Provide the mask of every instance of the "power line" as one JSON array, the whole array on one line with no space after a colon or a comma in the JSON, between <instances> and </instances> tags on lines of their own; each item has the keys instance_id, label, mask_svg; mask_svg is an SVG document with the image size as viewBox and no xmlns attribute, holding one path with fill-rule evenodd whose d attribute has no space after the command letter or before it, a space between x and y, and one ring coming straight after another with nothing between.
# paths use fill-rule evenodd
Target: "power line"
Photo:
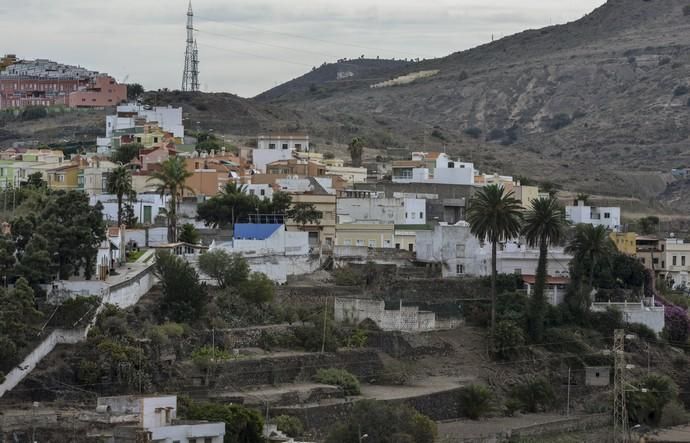
<instances>
[{"instance_id":1,"label":"power line","mask_svg":"<svg viewBox=\"0 0 690 443\"><path fill-rule=\"evenodd\" d=\"M296 65L309 67L310 68L314 66L312 65L273 57L243 52L232 49L219 47L211 45L205 44L197 44L200 46L218 50L239 55L263 59Z\"/></svg>"},{"instance_id":2,"label":"power line","mask_svg":"<svg viewBox=\"0 0 690 443\"><path fill-rule=\"evenodd\" d=\"M275 31L263 29L251 26L244 26L231 23L227 23L223 22L222 24L226 26L230 26L242 29L267 33L286 36L335 45L338 46L344 46L362 49L381 51L402 54L404 54L411 58L411 56L409 52L383 48L371 47L339 41L328 40L280 31ZM196 16L201 19L212 22L217 22L217 21L209 18Z\"/></svg>"},{"instance_id":3,"label":"power line","mask_svg":"<svg viewBox=\"0 0 690 443\"><path fill-rule=\"evenodd\" d=\"M224 38L246 42L261 45L300 52L316 55L324 57L328 57L339 58L339 56L331 54L327 54L319 52L298 48L279 45L271 43L263 42L255 40L246 39L232 35L217 33L204 30L194 29L199 33L207 34Z\"/></svg>"}]
</instances>

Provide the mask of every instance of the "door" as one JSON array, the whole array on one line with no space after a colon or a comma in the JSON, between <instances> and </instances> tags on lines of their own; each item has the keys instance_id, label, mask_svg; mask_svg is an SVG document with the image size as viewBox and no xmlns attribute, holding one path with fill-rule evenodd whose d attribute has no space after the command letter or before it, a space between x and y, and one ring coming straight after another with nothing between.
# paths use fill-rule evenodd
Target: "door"
<instances>
[{"instance_id":1,"label":"door","mask_svg":"<svg viewBox=\"0 0 690 443\"><path fill-rule=\"evenodd\" d=\"M152 222L152 207L150 206L144 206L144 214L143 219L144 217L143 223L147 224L151 224Z\"/></svg>"}]
</instances>

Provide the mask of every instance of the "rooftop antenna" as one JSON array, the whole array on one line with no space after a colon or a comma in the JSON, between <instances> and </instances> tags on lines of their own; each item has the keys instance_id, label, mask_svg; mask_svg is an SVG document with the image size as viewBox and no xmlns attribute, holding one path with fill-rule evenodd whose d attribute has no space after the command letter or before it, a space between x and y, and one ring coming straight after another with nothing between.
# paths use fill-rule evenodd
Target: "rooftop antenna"
<instances>
[{"instance_id":1,"label":"rooftop antenna","mask_svg":"<svg viewBox=\"0 0 690 443\"><path fill-rule=\"evenodd\" d=\"M189 2L187 17L187 27L186 25L187 35L185 57L185 61L182 84L182 91L186 91L195 92L199 91L199 81L198 77L199 73L198 68L199 63L197 43L194 37L193 18L193 12L191 0Z\"/></svg>"}]
</instances>

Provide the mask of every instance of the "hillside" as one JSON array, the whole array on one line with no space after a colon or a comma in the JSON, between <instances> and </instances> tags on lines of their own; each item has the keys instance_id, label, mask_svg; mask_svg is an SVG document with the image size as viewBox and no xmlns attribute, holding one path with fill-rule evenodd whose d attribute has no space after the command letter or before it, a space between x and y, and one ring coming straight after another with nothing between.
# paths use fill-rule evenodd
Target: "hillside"
<instances>
[{"instance_id":1,"label":"hillside","mask_svg":"<svg viewBox=\"0 0 690 443\"><path fill-rule=\"evenodd\" d=\"M687 81L690 76L690 17L684 8L689 3L679 0L612 0L576 22L525 32L448 57L379 70L379 77L395 78L415 72L439 70L435 75L404 85L374 89L369 86L380 81L354 75L337 81L338 65L328 65L258 96L258 102L277 104L305 115L318 115L322 120L339 122L339 132L320 127L316 119L307 122L315 134L343 142L354 134L367 137L374 148L396 147L410 149L447 147L448 152L471 159L483 169L497 169L545 181L554 181L574 189L610 193L646 199L655 197L665 189L669 169L690 162L687 140L690 130Z\"/></svg>"}]
</instances>

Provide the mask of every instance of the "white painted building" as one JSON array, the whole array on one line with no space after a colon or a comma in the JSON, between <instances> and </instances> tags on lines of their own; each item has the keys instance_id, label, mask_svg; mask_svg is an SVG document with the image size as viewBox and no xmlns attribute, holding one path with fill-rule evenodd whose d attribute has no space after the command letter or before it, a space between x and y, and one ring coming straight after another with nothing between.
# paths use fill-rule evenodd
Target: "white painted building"
<instances>
[{"instance_id":1,"label":"white painted building","mask_svg":"<svg viewBox=\"0 0 690 443\"><path fill-rule=\"evenodd\" d=\"M621 229L621 211L619 207L599 207L587 206L584 201L577 201L575 206L566 206L565 210L567 220L574 224L589 224L595 226L604 226L609 229L619 233Z\"/></svg>"},{"instance_id":2,"label":"white painted building","mask_svg":"<svg viewBox=\"0 0 690 443\"><path fill-rule=\"evenodd\" d=\"M392 163L392 180L396 183L430 183L441 184L474 185L475 169L473 163L464 162L452 160L447 154L435 152L430 153L420 152L416 152L412 154L412 160L396 161Z\"/></svg>"},{"instance_id":3,"label":"white painted building","mask_svg":"<svg viewBox=\"0 0 690 443\"><path fill-rule=\"evenodd\" d=\"M269 184L249 184L245 185L242 185L246 187L246 193L250 195L255 195L262 199L272 199L273 193L274 192L273 187Z\"/></svg>"},{"instance_id":4,"label":"white painted building","mask_svg":"<svg viewBox=\"0 0 690 443\"><path fill-rule=\"evenodd\" d=\"M306 152L310 151L310 139L308 135L302 134L271 134L269 135L260 135L257 139L257 149L262 150L272 150Z\"/></svg>"},{"instance_id":5,"label":"white painted building","mask_svg":"<svg viewBox=\"0 0 690 443\"><path fill-rule=\"evenodd\" d=\"M285 283L289 275L304 275L315 271L320 264L318 258L312 258L308 232L300 231L286 231L284 225L274 224L236 224L234 238L229 241L214 241L210 246L209 251L218 250L223 250L231 254L240 254L246 258L249 263L252 272L262 272L277 283Z\"/></svg>"},{"instance_id":6,"label":"white painted building","mask_svg":"<svg viewBox=\"0 0 690 443\"><path fill-rule=\"evenodd\" d=\"M497 254L497 269L498 273L508 274L535 275L538 267L539 252L538 248L530 248L524 243L511 241L504 244ZM551 246L548 251L547 262L547 274L552 277L569 277L569 264L572 259L572 255L565 253L564 247L555 247Z\"/></svg>"},{"instance_id":7,"label":"white painted building","mask_svg":"<svg viewBox=\"0 0 690 443\"><path fill-rule=\"evenodd\" d=\"M481 244L477 238L470 233L470 227L468 223L461 221L454 225L442 224L435 226L433 231L421 231L416 233L416 242L417 260L421 262L441 265L442 277L482 276L489 274L491 268L490 261L490 246Z\"/></svg>"},{"instance_id":8,"label":"white painted building","mask_svg":"<svg viewBox=\"0 0 690 443\"><path fill-rule=\"evenodd\" d=\"M213 443L222 443L225 435L225 422L183 421L177 421L177 396L142 397L119 396L117 397L98 397L96 411L104 416L101 421L120 425L113 430L113 441L133 441L136 437L146 435L149 441L161 443L194 443L198 442Z\"/></svg>"},{"instance_id":9,"label":"white painted building","mask_svg":"<svg viewBox=\"0 0 690 443\"><path fill-rule=\"evenodd\" d=\"M403 306L401 302L398 309L385 309L385 301L365 299L335 298L334 303L334 320L341 323L358 324L368 319L372 321L380 328L385 331L422 332L431 331L439 329L450 329L458 325L460 321L438 321L434 312L420 310L418 306Z\"/></svg>"},{"instance_id":10,"label":"white painted building","mask_svg":"<svg viewBox=\"0 0 690 443\"><path fill-rule=\"evenodd\" d=\"M147 224L152 224L155 219L168 204L168 196L162 197L158 194L137 194L136 198L132 203L135 215L140 223ZM90 205L93 206L99 201L103 206L103 217L108 221L117 221L118 210L117 197L111 194L102 194L100 195L94 195L90 197ZM125 198L124 202L127 203L129 201Z\"/></svg>"},{"instance_id":11,"label":"white painted building","mask_svg":"<svg viewBox=\"0 0 690 443\"><path fill-rule=\"evenodd\" d=\"M337 224L355 223L378 224L409 225L426 223L426 200L419 198L408 198L402 197L386 198L384 193L369 191L346 191L346 195L351 195L351 197L337 198Z\"/></svg>"},{"instance_id":12,"label":"white painted building","mask_svg":"<svg viewBox=\"0 0 690 443\"><path fill-rule=\"evenodd\" d=\"M145 118L147 123L157 122L160 128L167 132L171 132L175 138L184 138L184 127L182 117L182 108L173 108L172 106L162 107L152 107L131 103L117 106L117 115L106 116L106 139L112 137L114 131L134 128L136 118Z\"/></svg>"}]
</instances>

